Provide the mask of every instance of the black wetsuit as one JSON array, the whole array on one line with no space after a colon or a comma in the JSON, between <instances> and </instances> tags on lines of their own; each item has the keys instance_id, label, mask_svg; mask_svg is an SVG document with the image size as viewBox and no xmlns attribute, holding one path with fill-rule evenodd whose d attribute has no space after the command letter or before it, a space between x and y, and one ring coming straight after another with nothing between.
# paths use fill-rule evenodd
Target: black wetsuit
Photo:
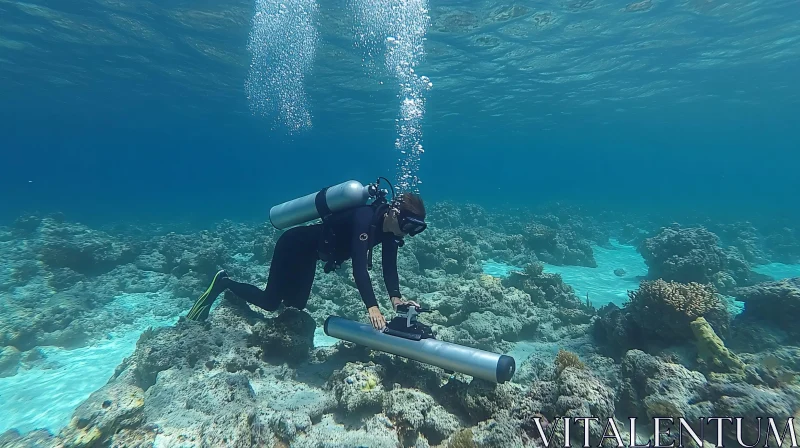
<instances>
[{"instance_id":1,"label":"black wetsuit","mask_svg":"<svg viewBox=\"0 0 800 448\"><path fill-rule=\"evenodd\" d=\"M317 263L320 259L319 252L323 228L322 223L313 225L294 227L283 233L276 243L265 290L260 289L256 286L227 279L224 286L237 296L267 311L275 311L282 302L287 306L301 309L305 308L310 295ZM368 255L370 246L382 244L382 262L384 282L390 297L400 297L397 259L398 239L391 232L383 232L383 218L378 219L373 236L368 238L376 209L368 205L357 208L346 214L344 219L336 221L333 227L337 236L334 254L337 261L352 259L353 276L362 299L367 308L378 305L368 271Z\"/></svg>"}]
</instances>

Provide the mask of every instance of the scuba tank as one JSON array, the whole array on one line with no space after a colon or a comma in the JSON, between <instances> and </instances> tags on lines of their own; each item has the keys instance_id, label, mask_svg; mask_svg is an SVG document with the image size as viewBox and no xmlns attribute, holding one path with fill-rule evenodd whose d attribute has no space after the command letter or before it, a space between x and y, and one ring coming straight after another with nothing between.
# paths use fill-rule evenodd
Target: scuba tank
<instances>
[{"instance_id":1,"label":"scuba tank","mask_svg":"<svg viewBox=\"0 0 800 448\"><path fill-rule=\"evenodd\" d=\"M316 219L324 219L333 213L363 205L371 198L385 202L385 197L388 191L379 189L379 181L385 178L380 178L374 183L366 186L355 180L348 181L324 188L316 192L273 206L269 211L270 222L276 229L281 230Z\"/></svg>"}]
</instances>

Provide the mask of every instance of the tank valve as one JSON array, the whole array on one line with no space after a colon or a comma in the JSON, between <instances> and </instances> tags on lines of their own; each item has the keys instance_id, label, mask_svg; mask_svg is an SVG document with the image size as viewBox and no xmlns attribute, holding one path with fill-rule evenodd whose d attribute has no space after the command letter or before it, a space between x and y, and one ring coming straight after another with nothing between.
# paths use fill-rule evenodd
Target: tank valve
<instances>
[{"instance_id":1,"label":"tank valve","mask_svg":"<svg viewBox=\"0 0 800 448\"><path fill-rule=\"evenodd\" d=\"M369 195L377 200L384 200L390 191L384 189L380 189L380 184L381 178L378 178L375 183L367 185L367 191Z\"/></svg>"}]
</instances>

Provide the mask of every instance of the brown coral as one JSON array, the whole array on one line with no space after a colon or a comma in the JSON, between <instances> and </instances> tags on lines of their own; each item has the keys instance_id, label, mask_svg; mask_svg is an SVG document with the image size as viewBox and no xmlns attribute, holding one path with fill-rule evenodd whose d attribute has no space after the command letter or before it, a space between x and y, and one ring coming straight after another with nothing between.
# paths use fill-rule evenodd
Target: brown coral
<instances>
[{"instance_id":1,"label":"brown coral","mask_svg":"<svg viewBox=\"0 0 800 448\"><path fill-rule=\"evenodd\" d=\"M471 428L467 428L460 431L454 435L449 444L449 448L475 448L476 445L473 439L473 432Z\"/></svg>"},{"instance_id":2,"label":"brown coral","mask_svg":"<svg viewBox=\"0 0 800 448\"><path fill-rule=\"evenodd\" d=\"M628 292L631 302L642 302L641 305L647 306L662 303L683 314L692 320L702 316L719 305L719 300L716 295L716 290L712 285L693 282L687 284L671 281L666 283L662 278L654 281L643 281L638 290Z\"/></svg>"},{"instance_id":3,"label":"brown coral","mask_svg":"<svg viewBox=\"0 0 800 448\"><path fill-rule=\"evenodd\" d=\"M559 348L559 351L555 359L554 363L556 367L556 371L557 375L560 375L562 371L568 367L574 367L578 369L584 369L585 365L579 358L576 354Z\"/></svg>"},{"instance_id":4,"label":"brown coral","mask_svg":"<svg viewBox=\"0 0 800 448\"><path fill-rule=\"evenodd\" d=\"M695 283L683 283L659 279L654 281L642 281L638 290L628 292L630 300L625 307L643 332L670 343L691 338L690 323L699 317L705 317L718 333L724 334L727 330L729 319L723 304L718 297L714 285Z\"/></svg>"}]
</instances>

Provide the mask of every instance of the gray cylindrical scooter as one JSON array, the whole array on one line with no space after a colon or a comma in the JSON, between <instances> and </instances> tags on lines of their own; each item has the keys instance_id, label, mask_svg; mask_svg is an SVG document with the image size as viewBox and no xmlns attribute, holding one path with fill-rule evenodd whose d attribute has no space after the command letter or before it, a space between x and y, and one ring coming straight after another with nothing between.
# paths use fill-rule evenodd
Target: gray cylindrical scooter
<instances>
[{"instance_id":1,"label":"gray cylindrical scooter","mask_svg":"<svg viewBox=\"0 0 800 448\"><path fill-rule=\"evenodd\" d=\"M413 310L409 314L396 316L383 332L379 331L368 325L335 316L329 316L324 323L325 335L348 341L374 349L432 365L448 370L461 373L495 383L503 383L511 379L515 371L515 359L508 356L437 340L424 331L408 333L400 327L412 329L419 325L415 320L415 314Z\"/></svg>"}]
</instances>

